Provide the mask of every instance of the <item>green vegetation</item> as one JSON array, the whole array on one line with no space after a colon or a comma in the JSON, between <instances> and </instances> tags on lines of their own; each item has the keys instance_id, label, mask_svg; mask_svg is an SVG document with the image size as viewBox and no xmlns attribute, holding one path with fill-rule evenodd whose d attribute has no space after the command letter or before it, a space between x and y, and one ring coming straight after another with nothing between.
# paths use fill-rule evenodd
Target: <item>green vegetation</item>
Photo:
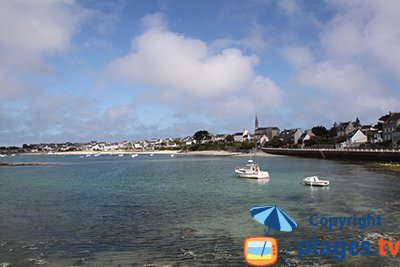
<instances>
[{"instance_id":1,"label":"green vegetation","mask_svg":"<svg viewBox=\"0 0 400 267\"><path fill-rule=\"evenodd\" d=\"M312 132L317 136L320 137L324 137L326 138L328 136L329 132L324 126L316 126L312 128Z\"/></svg>"},{"instance_id":2,"label":"green vegetation","mask_svg":"<svg viewBox=\"0 0 400 267\"><path fill-rule=\"evenodd\" d=\"M211 135L208 131L204 130L199 130L201 131L197 131L193 136L193 139L196 140L197 143L204 140L209 140L211 139Z\"/></svg>"},{"instance_id":3,"label":"green vegetation","mask_svg":"<svg viewBox=\"0 0 400 267\"><path fill-rule=\"evenodd\" d=\"M283 146L285 143L278 137L273 137L271 141L270 141L265 145L268 147L278 148Z\"/></svg>"},{"instance_id":4,"label":"green vegetation","mask_svg":"<svg viewBox=\"0 0 400 267\"><path fill-rule=\"evenodd\" d=\"M228 135L225 137L225 141L229 143L231 143L235 140L234 139L233 135Z\"/></svg>"}]
</instances>

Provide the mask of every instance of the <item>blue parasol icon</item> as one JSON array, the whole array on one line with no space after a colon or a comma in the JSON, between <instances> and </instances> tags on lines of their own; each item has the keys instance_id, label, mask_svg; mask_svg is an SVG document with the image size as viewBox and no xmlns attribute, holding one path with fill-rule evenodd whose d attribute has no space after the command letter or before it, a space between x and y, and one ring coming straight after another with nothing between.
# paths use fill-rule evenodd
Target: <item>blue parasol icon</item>
<instances>
[{"instance_id":1,"label":"blue parasol icon","mask_svg":"<svg viewBox=\"0 0 400 267\"><path fill-rule=\"evenodd\" d=\"M269 235L270 228L280 231L286 232L290 232L296 228L297 226L296 222L291 218L288 215L275 205L271 206L266 206L254 207L250 209L251 216L258 222L268 227L268 232L265 231L265 236Z\"/></svg>"}]
</instances>

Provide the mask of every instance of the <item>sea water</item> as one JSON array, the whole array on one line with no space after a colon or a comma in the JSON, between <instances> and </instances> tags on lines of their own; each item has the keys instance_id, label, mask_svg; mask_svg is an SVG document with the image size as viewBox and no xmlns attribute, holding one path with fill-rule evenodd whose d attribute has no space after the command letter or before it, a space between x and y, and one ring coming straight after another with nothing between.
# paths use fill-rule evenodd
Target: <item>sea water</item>
<instances>
[{"instance_id":1,"label":"sea water","mask_svg":"<svg viewBox=\"0 0 400 267\"><path fill-rule=\"evenodd\" d=\"M292 233L282 233L272 229L269 234L278 240L278 266L396 266L400 265L400 257L356 256L347 255L343 261L338 261L332 256L309 256L299 260L298 255L298 241L317 239L332 242L336 240L371 241L374 245L380 236L395 241L400 239L400 182L398 173L369 168L359 164L323 160L286 157L260 157L256 158L262 169L271 173L268 181L247 180L235 177L233 169L247 162L246 157L222 157L178 155L155 155L126 156L122 157L105 155L81 158L76 155L44 155L7 157L1 161L20 162L41 162L39 166L24 166L0 167L0 264L14 266L32 266L36 265L55 266L247 266L243 257L243 242L246 237L264 235L264 227L250 216L249 209L254 206L277 205L297 222L298 226ZM366 214L381 215L382 226L363 229L352 227L331 231L327 228L310 226L309 219L314 212L322 216L362 216ZM329 188L319 188L301 185L302 178L313 175L331 180Z\"/></svg>"}]
</instances>

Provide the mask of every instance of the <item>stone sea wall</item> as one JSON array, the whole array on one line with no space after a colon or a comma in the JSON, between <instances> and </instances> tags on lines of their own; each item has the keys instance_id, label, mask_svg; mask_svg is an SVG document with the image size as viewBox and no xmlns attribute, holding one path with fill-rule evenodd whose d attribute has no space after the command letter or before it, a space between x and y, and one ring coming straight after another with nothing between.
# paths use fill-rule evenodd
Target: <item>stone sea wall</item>
<instances>
[{"instance_id":1,"label":"stone sea wall","mask_svg":"<svg viewBox=\"0 0 400 267\"><path fill-rule=\"evenodd\" d=\"M296 149L274 148L262 148L263 151L270 154L293 156L326 159L351 160L362 161L371 161L394 162L400 162L400 150L369 149Z\"/></svg>"}]
</instances>

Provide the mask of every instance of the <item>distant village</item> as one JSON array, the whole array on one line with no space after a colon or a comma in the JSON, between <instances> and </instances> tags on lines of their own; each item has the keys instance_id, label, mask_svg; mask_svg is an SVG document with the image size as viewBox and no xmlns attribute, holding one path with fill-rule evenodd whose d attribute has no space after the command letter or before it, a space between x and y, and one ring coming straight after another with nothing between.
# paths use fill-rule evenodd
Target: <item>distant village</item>
<instances>
[{"instance_id":1,"label":"distant village","mask_svg":"<svg viewBox=\"0 0 400 267\"><path fill-rule=\"evenodd\" d=\"M259 127L257 115L255 122L255 130L254 135L249 134L244 136L244 138L257 140L257 144L262 146L302 148L306 147L319 148L400 148L400 113L396 112L391 112L380 117L375 125L363 125L357 117L354 121L339 122L335 122L332 127L328 129L323 126L316 126L310 129L304 130L297 128L280 130L278 127Z\"/></svg>"},{"instance_id":2,"label":"distant village","mask_svg":"<svg viewBox=\"0 0 400 267\"><path fill-rule=\"evenodd\" d=\"M256 114L253 134L249 129L244 129L240 132L228 134L212 134L205 130L200 130L193 135L179 138L153 139L146 139L138 141L106 142L101 142L95 141L80 143L55 143L25 144L21 147L0 147L0 153L45 153L79 151L85 152L89 151L98 152L127 151L183 150L229 150L234 151L250 149L255 147L314 148L385 148L396 149L400 148L400 112L390 112L378 119L376 125L363 125L357 117L354 121L339 122L335 122L332 127L328 129L324 126L316 126L310 129L304 130L297 128L280 130L278 127L260 127L258 117Z\"/></svg>"}]
</instances>

